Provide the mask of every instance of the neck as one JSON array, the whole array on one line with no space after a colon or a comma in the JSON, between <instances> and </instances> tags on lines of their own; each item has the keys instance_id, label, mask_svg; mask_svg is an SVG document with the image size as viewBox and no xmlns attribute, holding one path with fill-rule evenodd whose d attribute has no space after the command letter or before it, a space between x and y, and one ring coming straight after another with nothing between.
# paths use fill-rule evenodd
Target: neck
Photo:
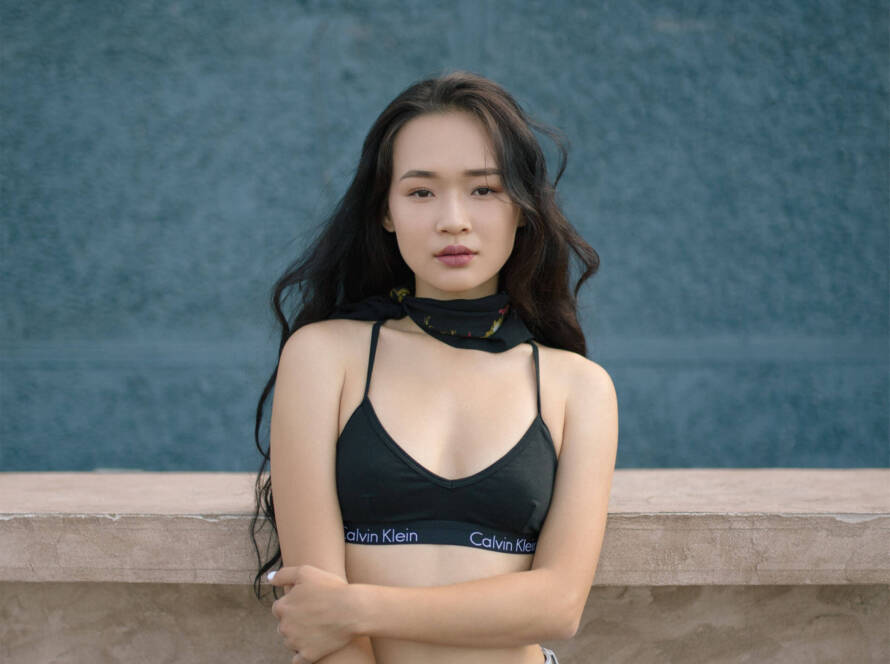
<instances>
[{"instance_id":1,"label":"neck","mask_svg":"<svg viewBox=\"0 0 890 664\"><path fill-rule=\"evenodd\" d=\"M498 275L496 274L490 279L474 287L462 290L443 290L415 278L415 288L414 297L420 297L441 300L464 299L476 299L488 296L497 293L498 283Z\"/></svg>"}]
</instances>

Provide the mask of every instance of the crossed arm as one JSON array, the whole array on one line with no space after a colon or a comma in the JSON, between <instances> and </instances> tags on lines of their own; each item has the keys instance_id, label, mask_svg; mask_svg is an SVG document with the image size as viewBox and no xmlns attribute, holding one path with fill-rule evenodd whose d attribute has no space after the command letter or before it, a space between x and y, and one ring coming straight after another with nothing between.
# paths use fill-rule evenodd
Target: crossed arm
<instances>
[{"instance_id":1,"label":"crossed arm","mask_svg":"<svg viewBox=\"0 0 890 664\"><path fill-rule=\"evenodd\" d=\"M553 497L530 570L435 587L400 587L346 582L345 547L334 478L334 449L337 436L337 408L345 368L337 365L337 328L314 324L300 329L287 343L280 359L274 395L271 428L272 479L278 531L284 565L271 583L287 588L287 593L272 606L287 644L309 661L330 664L372 664L374 660L369 637L389 637L431 643L486 647L505 647L571 637L577 629L593 578L602 544L618 439L617 400L610 377L600 366L576 355L571 362L563 437Z\"/></svg>"}]
</instances>

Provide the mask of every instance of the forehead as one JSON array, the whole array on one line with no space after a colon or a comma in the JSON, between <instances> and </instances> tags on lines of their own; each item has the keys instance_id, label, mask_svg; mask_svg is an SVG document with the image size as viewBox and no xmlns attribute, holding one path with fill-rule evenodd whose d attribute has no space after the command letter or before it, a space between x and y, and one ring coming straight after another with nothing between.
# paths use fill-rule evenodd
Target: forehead
<instances>
[{"instance_id":1,"label":"forehead","mask_svg":"<svg viewBox=\"0 0 890 664\"><path fill-rule=\"evenodd\" d=\"M436 171L463 170L495 165L495 160L490 138L483 123L468 112L449 112L445 113L428 113L414 118L405 124L396 135L393 148L394 169L398 171L409 169L419 169Z\"/></svg>"}]
</instances>

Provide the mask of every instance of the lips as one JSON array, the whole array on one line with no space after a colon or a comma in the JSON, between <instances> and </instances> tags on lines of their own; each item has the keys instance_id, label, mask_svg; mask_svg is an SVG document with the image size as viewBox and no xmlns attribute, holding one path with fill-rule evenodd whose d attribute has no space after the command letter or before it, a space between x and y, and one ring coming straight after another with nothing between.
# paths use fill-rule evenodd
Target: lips
<instances>
[{"instance_id":1,"label":"lips","mask_svg":"<svg viewBox=\"0 0 890 664\"><path fill-rule=\"evenodd\" d=\"M444 249L435 255L437 256L458 255L465 254L471 254L475 253L468 248L462 245L450 245Z\"/></svg>"},{"instance_id":2,"label":"lips","mask_svg":"<svg viewBox=\"0 0 890 664\"><path fill-rule=\"evenodd\" d=\"M470 253L462 253L458 254L441 254L435 257L436 259L446 265L454 267L467 265L474 258L474 254Z\"/></svg>"}]
</instances>

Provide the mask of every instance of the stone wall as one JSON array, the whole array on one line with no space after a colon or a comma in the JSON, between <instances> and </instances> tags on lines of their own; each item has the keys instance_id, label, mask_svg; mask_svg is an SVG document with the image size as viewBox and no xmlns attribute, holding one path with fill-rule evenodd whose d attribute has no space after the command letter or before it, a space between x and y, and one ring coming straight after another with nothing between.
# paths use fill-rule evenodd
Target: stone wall
<instances>
[{"instance_id":1,"label":"stone wall","mask_svg":"<svg viewBox=\"0 0 890 664\"><path fill-rule=\"evenodd\" d=\"M773 586L593 586L582 622L574 640L543 643L556 651L562 664L741 664L751 662L785 664L883 664L890 649L890 596L887 585ZM42 583L0 583L0 660L7 664L64 663L147 663L242 664L249 662L290 663L290 657L275 629L277 624L268 607L272 601L258 602L249 586L212 584Z\"/></svg>"},{"instance_id":2,"label":"stone wall","mask_svg":"<svg viewBox=\"0 0 890 664\"><path fill-rule=\"evenodd\" d=\"M570 641L544 643L558 652L561 664L762 663L801 664L849 662L878 664L890 649L890 499L888 470L679 469L616 471L603 550L579 631ZM0 473L0 660L5 664L44 662L204 662L289 661L269 608L272 599L256 600L251 585L255 562L246 532L252 510L251 473Z\"/></svg>"},{"instance_id":3,"label":"stone wall","mask_svg":"<svg viewBox=\"0 0 890 664\"><path fill-rule=\"evenodd\" d=\"M0 2L2 281L0 471L123 469L250 471L261 462L253 442L256 402L275 367L278 335L268 298L275 280L299 254L350 183L367 129L391 99L416 79L458 68L480 72L505 86L531 115L564 131L571 150L558 197L569 221L602 258L599 270L579 291L579 313L591 358L609 370L619 397L622 424L617 467L889 467L890 335L890 17L886 0L632 1L333 0L93 2ZM551 179L558 168L557 149L539 133Z\"/></svg>"}]
</instances>

